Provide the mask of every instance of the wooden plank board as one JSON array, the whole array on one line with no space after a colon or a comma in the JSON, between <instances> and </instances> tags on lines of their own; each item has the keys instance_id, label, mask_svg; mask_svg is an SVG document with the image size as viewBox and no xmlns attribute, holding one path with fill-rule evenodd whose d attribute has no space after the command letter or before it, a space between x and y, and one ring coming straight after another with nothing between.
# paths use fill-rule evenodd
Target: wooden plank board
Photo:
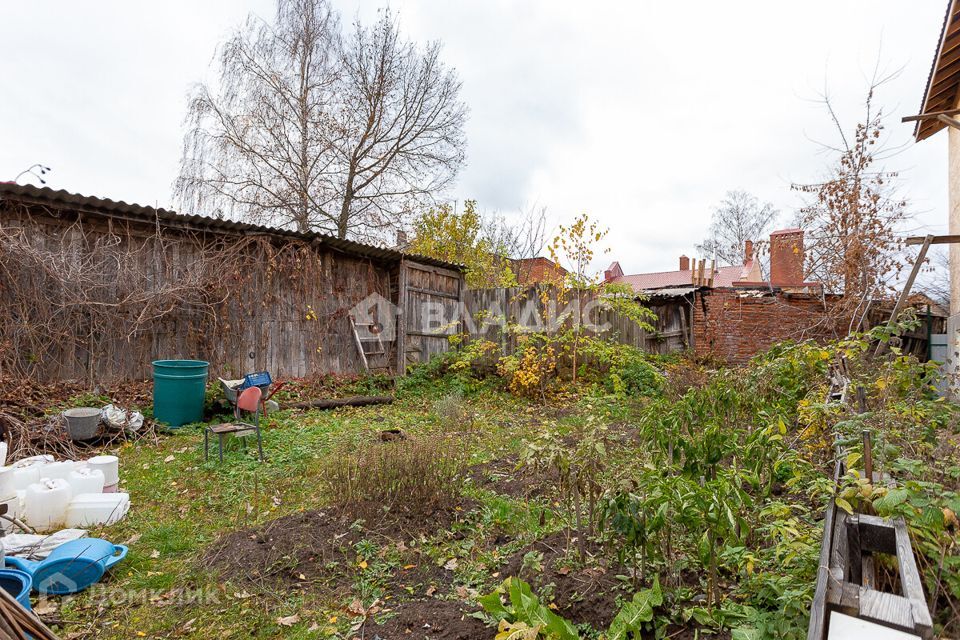
<instances>
[{"instance_id":1,"label":"wooden plank board","mask_svg":"<svg viewBox=\"0 0 960 640\"><path fill-rule=\"evenodd\" d=\"M896 553L900 574L901 583L905 598L910 601L914 626L929 634L932 629L932 620L928 610L913 553L908 531L902 518L898 518L893 524L895 532L896 546Z\"/></svg>"},{"instance_id":2,"label":"wooden plank board","mask_svg":"<svg viewBox=\"0 0 960 640\"><path fill-rule=\"evenodd\" d=\"M832 588L833 580L830 571L830 562L832 555L832 535L836 514L836 507L834 502L831 498L827 506L824 519L821 545L814 596L811 606L811 614L808 629L807 640L824 640L827 627L827 609L828 591Z\"/></svg>"}]
</instances>

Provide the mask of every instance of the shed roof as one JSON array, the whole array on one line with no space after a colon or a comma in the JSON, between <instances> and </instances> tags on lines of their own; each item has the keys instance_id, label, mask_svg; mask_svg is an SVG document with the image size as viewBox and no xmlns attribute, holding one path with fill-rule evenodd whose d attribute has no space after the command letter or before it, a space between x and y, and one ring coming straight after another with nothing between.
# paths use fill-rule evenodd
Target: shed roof
<instances>
[{"instance_id":1,"label":"shed roof","mask_svg":"<svg viewBox=\"0 0 960 640\"><path fill-rule=\"evenodd\" d=\"M636 292L671 287L680 287L692 285L693 279L693 272L688 269L683 270L624 275L612 279L611 282L629 284ZM714 287L728 287L741 278L744 267L740 266L723 266L715 268L714 277Z\"/></svg>"},{"instance_id":2,"label":"shed roof","mask_svg":"<svg viewBox=\"0 0 960 640\"><path fill-rule=\"evenodd\" d=\"M919 114L934 114L955 109L958 102L958 87L960 87L960 0L949 0L932 66L928 78ZM917 141L923 140L944 128L946 124L934 117L917 120L914 133Z\"/></svg>"},{"instance_id":3,"label":"shed roof","mask_svg":"<svg viewBox=\"0 0 960 640\"><path fill-rule=\"evenodd\" d=\"M154 224L159 221L163 223L185 225L196 230L239 235L262 234L292 238L319 243L342 252L385 261L397 261L404 257L421 263L461 271L465 269L462 265L393 249L339 238L328 234L317 232L304 233L292 230L190 214L182 214L168 210L97 197L80 195L62 190L11 183L0 183L0 201L6 200L58 206L109 217L124 218Z\"/></svg>"}]
</instances>

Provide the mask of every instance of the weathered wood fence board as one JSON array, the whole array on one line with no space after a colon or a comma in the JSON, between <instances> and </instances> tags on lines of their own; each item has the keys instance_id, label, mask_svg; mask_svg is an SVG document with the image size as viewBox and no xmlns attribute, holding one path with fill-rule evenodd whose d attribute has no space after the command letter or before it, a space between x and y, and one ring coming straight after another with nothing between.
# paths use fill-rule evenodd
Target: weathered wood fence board
<instances>
[{"instance_id":1,"label":"weathered wood fence board","mask_svg":"<svg viewBox=\"0 0 960 640\"><path fill-rule=\"evenodd\" d=\"M416 314L439 301L446 315L457 317L464 282L460 272L370 248L375 257L351 253L335 243L268 233L242 233L110 217L108 213L97 214L0 200L0 258L6 257L0 276L0 374L26 376L42 381L78 379L94 382L150 378L153 359L199 358L211 362L211 374L232 377L256 370L270 370L275 377L297 377L321 373L358 373L364 370L350 321L351 310L375 294L385 301L389 338L377 343L382 352L367 356L370 369L393 373L403 366L401 353L410 352L412 361L422 361L449 347L445 337L397 332L397 308L409 311L405 325L414 329L422 319ZM228 264L217 264L220 255L229 256ZM130 299L145 300L144 304L123 302ZM168 293L187 289L188 296ZM401 279L411 291L401 291ZM146 307L147 319L137 318Z\"/></svg>"},{"instance_id":2,"label":"weathered wood fence board","mask_svg":"<svg viewBox=\"0 0 960 640\"><path fill-rule=\"evenodd\" d=\"M553 322L567 318L580 317L587 335L599 335L654 353L665 354L691 348L690 307L682 297L665 300L653 299L643 303L657 315L650 323L656 331L647 332L628 317L602 304L595 292L569 292L565 299L558 301L556 289L541 286L526 288L504 288L467 291L464 297L464 325L472 337L485 339L498 343L505 352L516 349L518 332L503 327L519 325L529 331L547 331Z\"/></svg>"}]
</instances>

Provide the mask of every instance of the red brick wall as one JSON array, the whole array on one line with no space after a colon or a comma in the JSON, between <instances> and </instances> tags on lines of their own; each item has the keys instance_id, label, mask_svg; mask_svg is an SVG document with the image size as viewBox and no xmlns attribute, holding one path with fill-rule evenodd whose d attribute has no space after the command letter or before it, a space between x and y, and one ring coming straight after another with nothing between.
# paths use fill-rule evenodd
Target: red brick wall
<instances>
[{"instance_id":1,"label":"red brick wall","mask_svg":"<svg viewBox=\"0 0 960 640\"><path fill-rule=\"evenodd\" d=\"M541 257L536 258L517 260L512 261L512 267L520 285L529 285L541 283L547 281L553 281L561 279L566 275L566 270L558 266L549 259Z\"/></svg>"},{"instance_id":2,"label":"red brick wall","mask_svg":"<svg viewBox=\"0 0 960 640\"><path fill-rule=\"evenodd\" d=\"M821 297L815 295L774 293L726 288L702 290L696 294L694 308L694 348L697 353L717 357L731 364L742 364L754 355L783 340L812 338L826 340L836 337L835 324L827 317Z\"/></svg>"}]
</instances>

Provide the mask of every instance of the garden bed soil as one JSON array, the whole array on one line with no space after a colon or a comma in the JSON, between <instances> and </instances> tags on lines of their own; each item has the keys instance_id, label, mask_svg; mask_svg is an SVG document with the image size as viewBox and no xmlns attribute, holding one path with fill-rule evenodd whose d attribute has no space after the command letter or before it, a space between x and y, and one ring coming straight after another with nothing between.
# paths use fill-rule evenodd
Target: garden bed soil
<instances>
[{"instance_id":1,"label":"garden bed soil","mask_svg":"<svg viewBox=\"0 0 960 640\"><path fill-rule=\"evenodd\" d=\"M530 583L535 593L542 593L547 585L553 584L553 602L556 606L556 613L577 624L589 623L598 631L607 629L610 623L619 611L617 596L629 597L628 593L622 590L623 582L615 577L619 573L626 573L625 569L610 565L604 558L597 545L587 544L587 552L596 556L583 567L574 567L577 553L576 541L571 543L569 555L567 551L567 534L562 532L551 535L510 556L500 571L502 579L512 576L518 577ZM523 557L530 552L543 553L542 570L523 569Z\"/></svg>"},{"instance_id":2,"label":"garden bed soil","mask_svg":"<svg viewBox=\"0 0 960 640\"><path fill-rule=\"evenodd\" d=\"M517 462L515 458L509 457L479 464L472 466L468 474L475 486L485 489L513 498L521 499L540 498L553 492L556 482L556 471L552 469L540 475L533 474L523 469L517 470Z\"/></svg>"},{"instance_id":3,"label":"garden bed soil","mask_svg":"<svg viewBox=\"0 0 960 640\"><path fill-rule=\"evenodd\" d=\"M392 611L397 614L379 625L371 623L366 626L364 635L375 639L388 640L489 640L497 632L480 621L470 616L471 610L463 603L455 601L427 598L407 601L399 604Z\"/></svg>"},{"instance_id":4,"label":"garden bed soil","mask_svg":"<svg viewBox=\"0 0 960 640\"><path fill-rule=\"evenodd\" d=\"M419 569L397 574L398 585L422 587L436 583L443 573L420 561L419 550L405 545L418 537L449 529L456 519L470 508L436 510L428 514L385 513L380 506L361 504L348 507L308 511L285 516L259 526L235 531L225 535L211 545L204 556L203 563L229 580L242 581L250 584L291 585L303 588L320 587L343 588L354 580L359 559L354 546L365 538L382 546L392 544L403 550L405 564L415 564Z\"/></svg>"}]
</instances>

